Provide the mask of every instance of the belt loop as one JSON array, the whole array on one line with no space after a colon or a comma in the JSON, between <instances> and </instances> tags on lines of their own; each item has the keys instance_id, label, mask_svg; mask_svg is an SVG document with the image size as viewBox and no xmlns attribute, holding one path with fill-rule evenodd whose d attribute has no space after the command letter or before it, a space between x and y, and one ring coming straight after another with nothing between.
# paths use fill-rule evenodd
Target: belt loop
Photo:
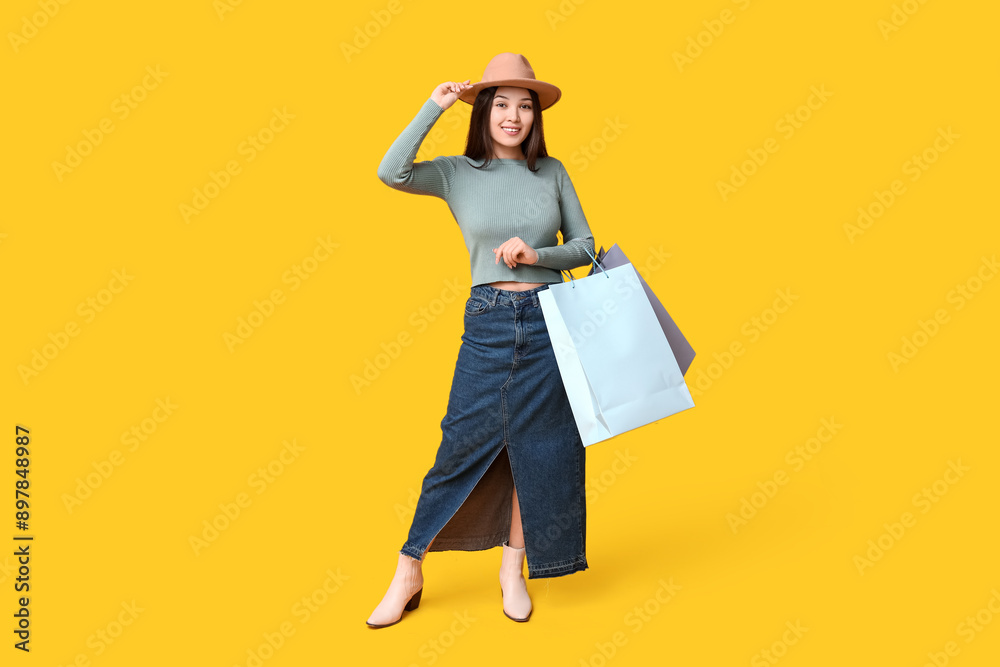
<instances>
[{"instance_id":1,"label":"belt loop","mask_svg":"<svg viewBox=\"0 0 1000 667\"><path fill-rule=\"evenodd\" d=\"M549 285L547 282L546 285L540 287L534 290L532 296L532 301L535 307L541 307L539 298L538 293L543 290L549 289Z\"/></svg>"},{"instance_id":2,"label":"belt loop","mask_svg":"<svg viewBox=\"0 0 1000 667\"><path fill-rule=\"evenodd\" d=\"M500 295L500 289L490 286L492 294L492 298L491 305L494 307L497 307Z\"/></svg>"}]
</instances>

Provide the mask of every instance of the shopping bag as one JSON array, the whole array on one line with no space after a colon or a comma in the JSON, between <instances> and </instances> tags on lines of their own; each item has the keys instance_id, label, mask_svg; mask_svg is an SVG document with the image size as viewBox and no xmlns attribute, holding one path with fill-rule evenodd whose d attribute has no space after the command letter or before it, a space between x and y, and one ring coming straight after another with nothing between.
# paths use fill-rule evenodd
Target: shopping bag
<instances>
[{"instance_id":1,"label":"shopping bag","mask_svg":"<svg viewBox=\"0 0 1000 667\"><path fill-rule=\"evenodd\" d=\"M669 343L682 374L686 374L695 356L695 352L664 307L640 274L640 281L657 317ZM605 252L602 245L596 256L596 260L600 262L603 267L608 269L620 266L630 261L616 243L610 249ZM591 267L590 275L594 273L595 269L599 270L595 262Z\"/></svg>"},{"instance_id":2,"label":"shopping bag","mask_svg":"<svg viewBox=\"0 0 1000 667\"><path fill-rule=\"evenodd\" d=\"M553 284L537 293L559 370L583 444L588 446L693 407L694 403L666 337L634 267L628 263L611 269L599 268L598 272L583 278Z\"/></svg>"}]
</instances>

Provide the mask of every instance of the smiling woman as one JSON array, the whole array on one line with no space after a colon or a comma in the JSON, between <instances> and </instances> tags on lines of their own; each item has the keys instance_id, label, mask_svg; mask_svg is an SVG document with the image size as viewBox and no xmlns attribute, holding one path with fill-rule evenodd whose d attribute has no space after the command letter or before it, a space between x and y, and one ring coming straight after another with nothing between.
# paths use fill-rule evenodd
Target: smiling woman
<instances>
[{"instance_id":1,"label":"smiling woman","mask_svg":"<svg viewBox=\"0 0 1000 667\"><path fill-rule=\"evenodd\" d=\"M479 83L446 82L439 85L383 157L377 173L382 182L402 192L436 196L446 201L463 234L470 255L472 286L465 307L463 333L435 463L425 475L408 538L399 552L396 573L383 599L368 620L369 627L385 627L401 620L403 611L417 609L423 589L421 563L426 551L479 550L502 546L500 580L504 614L515 621L527 621L532 609L522 570L526 558L530 578L557 577L586 569L585 451L562 382L537 294L562 278L561 271L589 264L595 241L563 163L546 153L541 112L561 98L559 88L536 79L524 56L507 52L494 57ZM437 119L458 99L473 105L465 153L413 163L421 143Z\"/></svg>"}]
</instances>

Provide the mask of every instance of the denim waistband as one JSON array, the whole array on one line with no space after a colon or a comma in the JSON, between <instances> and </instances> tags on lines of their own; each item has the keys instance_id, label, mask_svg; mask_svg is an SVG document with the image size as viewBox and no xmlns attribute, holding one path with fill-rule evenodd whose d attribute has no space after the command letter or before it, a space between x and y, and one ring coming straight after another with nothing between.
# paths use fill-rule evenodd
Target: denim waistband
<instances>
[{"instance_id":1,"label":"denim waistband","mask_svg":"<svg viewBox=\"0 0 1000 667\"><path fill-rule=\"evenodd\" d=\"M493 306L500 304L509 305L528 303L536 307L540 307L537 293L549 288L549 284L545 284L528 290L516 291L496 288L488 284L482 284L471 287L471 294L484 298Z\"/></svg>"}]
</instances>

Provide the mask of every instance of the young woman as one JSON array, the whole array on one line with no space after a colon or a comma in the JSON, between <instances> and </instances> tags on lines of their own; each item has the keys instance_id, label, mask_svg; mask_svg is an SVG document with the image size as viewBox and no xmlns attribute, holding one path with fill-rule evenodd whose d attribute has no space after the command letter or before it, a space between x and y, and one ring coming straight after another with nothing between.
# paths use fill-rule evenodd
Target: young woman
<instances>
[{"instance_id":1,"label":"young woman","mask_svg":"<svg viewBox=\"0 0 1000 667\"><path fill-rule=\"evenodd\" d=\"M532 608L522 569L526 557L530 578L557 577L586 569L585 454L552 349L537 293L562 280L562 271L589 264L595 243L572 183L562 163L546 153L541 112L560 99L560 89L537 79L524 56L503 52L491 60L480 83L442 82L389 149L378 168L379 180L400 191L444 198L459 225L471 257L472 287L465 308L463 333L436 460L424 478L408 537L399 553L396 572L385 595L366 623L373 628L391 626L419 604L423 585L421 563L426 551L481 550L503 546L499 578L505 615L515 621L528 621ZM465 153L414 163L418 148L437 119L460 98L473 106Z\"/></svg>"}]
</instances>

